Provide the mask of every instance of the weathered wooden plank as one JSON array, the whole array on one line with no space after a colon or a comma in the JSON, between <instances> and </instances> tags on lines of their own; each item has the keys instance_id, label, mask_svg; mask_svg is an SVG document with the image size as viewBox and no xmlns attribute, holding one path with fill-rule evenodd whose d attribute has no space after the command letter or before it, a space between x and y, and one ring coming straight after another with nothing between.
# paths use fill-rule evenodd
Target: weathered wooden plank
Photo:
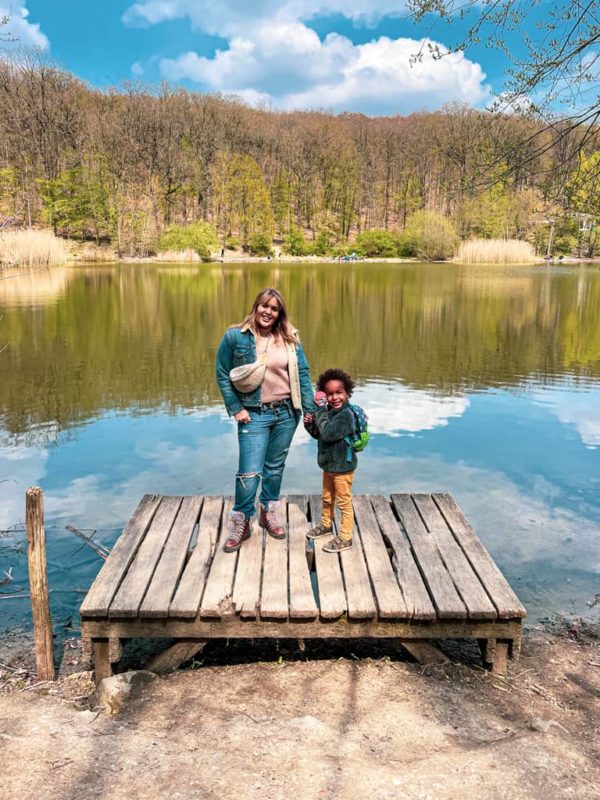
<instances>
[{"instance_id":1,"label":"weathered wooden plank","mask_svg":"<svg viewBox=\"0 0 600 800\"><path fill-rule=\"evenodd\" d=\"M353 504L356 523L362 542L366 563L377 602L379 618L407 618L408 614L404 600L376 519L368 497L363 495L356 495L353 499Z\"/></svg>"},{"instance_id":2,"label":"weathered wooden plank","mask_svg":"<svg viewBox=\"0 0 600 800\"><path fill-rule=\"evenodd\" d=\"M92 638L94 677L96 685L98 684L105 678L111 677L112 673L112 666L109 655L109 642L108 638Z\"/></svg>"},{"instance_id":3,"label":"weathered wooden plank","mask_svg":"<svg viewBox=\"0 0 600 800\"><path fill-rule=\"evenodd\" d=\"M226 498L224 505L222 523L219 538L216 545L215 554L208 575L200 609L200 615L207 617L226 617L235 614L232 598L233 585L239 550L232 553L225 553L222 546L227 536L227 520L233 504L232 499Z\"/></svg>"},{"instance_id":4,"label":"weathered wooden plank","mask_svg":"<svg viewBox=\"0 0 600 800\"><path fill-rule=\"evenodd\" d=\"M470 563L488 592L500 618L522 618L526 617L526 611L513 591L500 570L452 497L446 493L435 493L433 498Z\"/></svg>"},{"instance_id":5,"label":"weathered wooden plank","mask_svg":"<svg viewBox=\"0 0 600 800\"><path fill-rule=\"evenodd\" d=\"M177 642L171 645L153 658L148 665L147 669L152 672L159 673L165 673L175 671L183 663L191 659L201 651L207 642L207 639L200 640Z\"/></svg>"},{"instance_id":6,"label":"weathered wooden plank","mask_svg":"<svg viewBox=\"0 0 600 800\"><path fill-rule=\"evenodd\" d=\"M291 619L314 618L319 614L313 591L306 555L306 534L308 527L306 512L307 499L290 496L288 500L289 560L289 614Z\"/></svg>"},{"instance_id":7,"label":"weathered wooden plank","mask_svg":"<svg viewBox=\"0 0 600 800\"><path fill-rule=\"evenodd\" d=\"M153 518L150 526L110 606L109 612L110 616L137 616L138 612L155 570L156 565L182 502L183 497L177 496L173 497L164 496Z\"/></svg>"},{"instance_id":8,"label":"weathered wooden plank","mask_svg":"<svg viewBox=\"0 0 600 800\"><path fill-rule=\"evenodd\" d=\"M219 535L223 505L223 497L219 496L205 497L201 511L201 515L198 523L198 534L195 546L185 567L169 609L169 617L195 617L199 609L208 573L214 554L217 540Z\"/></svg>"},{"instance_id":9,"label":"weathered wooden plank","mask_svg":"<svg viewBox=\"0 0 600 800\"><path fill-rule=\"evenodd\" d=\"M370 498L380 529L392 548L392 563L397 575L398 582L402 592L407 611L408 617L417 620L433 620L437 614L416 563L408 541L405 534L393 513L388 499L381 495L377 495Z\"/></svg>"},{"instance_id":10,"label":"weathered wooden plank","mask_svg":"<svg viewBox=\"0 0 600 800\"><path fill-rule=\"evenodd\" d=\"M314 541L314 560L317 579L318 597L318 603L320 615L323 619L336 619L345 613L347 609L346 598L339 560L339 556L322 552L322 545L333 537L322 537ZM320 523L322 503L320 496L314 495L309 497L312 525L315 526Z\"/></svg>"},{"instance_id":11,"label":"weathered wooden plank","mask_svg":"<svg viewBox=\"0 0 600 800\"><path fill-rule=\"evenodd\" d=\"M340 561L346 592L348 615L349 619L371 619L377 615L377 608L365 560L361 538L361 533L355 523L353 534L353 548L339 554ZM334 518L334 529L339 532L341 521L340 511L336 507ZM325 554L332 558L334 554Z\"/></svg>"},{"instance_id":12,"label":"weathered wooden plank","mask_svg":"<svg viewBox=\"0 0 600 800\"><path fill-rule=\"evenodd\" d=\"M436 541L440 554L457 590L467 608L469 619L494 619L497 615L496 609L473 569L452 534L431 495L421 494L413 494L413 499L427 528Z\"/></svg>"},{"instance_id":13,"label":"weathered wooden plank","mask_svg":"<svg viewBox=\"0 0 600 800\"><path fill-rule=\"evenodd\" d=\"M239 552L238 561L233 590L233 602L236 612L243 618L248 618L252 619L258 616L259 610L261 575L263 560L264 538L263 529L258 525L258 521L255 517L252 521L252 533L250 539L243 544Z\"/></svg>"},{"instance_id":14,"label":"weathered wooden plank","mask_svg":"<svg viewBox=\"0 0 600 800\"><path fill-rule=\"evenodd\" d=\"M210 620L200 617L184 619L91 619L83 621L83 636L101 638L108 635L129 638L148 636L181 638L186 639L209 638L365 638L430 639L459 638L495 638L503 640L514 640L521 635L522 624L520 620L503 620L479 621L448 619L429 622L406 621L350 620L344 617L336 620L295 621L285 620L264 621L260 620L243 620L236 615L218 620Z\"/></svg>"},{"instance_id":15,"label":"weathered wooden plank","mask_svg":"<svg viewBox=\"0 0 600 800\"><path fill-rule=\"evenodd\" d=\"M505 675L507 671L507 662L509 650L509 641L501 641L497 640L491 667L492 674Z\"/></svg>"},{"instance_id":16,"label":"weathered wooden plank","mask_svg":"<svg viewBox=\"0 0 600 800\"><path fill-rule=\"evenodd\" d=\"M145 535L150 523L161 500L161 495L149 495L144 496L114 546L108 558L93 583L81 607L80 612L83 616L105 616L125 574L134 557L140 542Z\"/></svg>"},{"instance_id":17,"label":"weathered wooden plank","mask_svg":"<svg viewBox=\"0 0 600 800\"><path fill-rule=\"evenodd\" d=\"M314 564L314 550L312 542L305 538L305 554L311 579L311 587L313 587L313 594L316 602L316 591L314 587L316 582L316 576ZM288 503L293 502L297 505L308 521L309 513L309 495L288 495ZM308 522L308 528L313 526L315 522ZM318 610L318 601L317 608Z\"/></svg>"},{"instance_id":18,"label":"weathered wooden plank","mask_svg":"<svg viewBox=\"0 0 600 800\"><path fill-rule=\"evenodd\" d=\"M277 540L267 534L265 538L262 582L260 604L260 613L261 619L287 619L289 614L288 583L288 537L282 540ZM287 501L283 499L280 502L280 512L284 525L287 518Z\"/></svg>"},{"instance_id":19,"label":"weathered wooden plank","mask_svg":"<svg viewBox=\"0 0 600 800\"><path fill-rule=\"evenodd\" d=\"M189 496L184 498L155 570L139 612L140 616L168 617L170 603L175 594L176 588L186 560L188 549L196 523L200 514L203 498L199 496Z\"/></svg>"},{"instance_id":20,"label":"weathered wooden plank","mask_svg":"<svg viewBox=\"0 0 600 800\"><path fill-rule=\"evenodd\" d=\"M424 640L401 640L400 643L404 649L408 651L420 664L447 663L451 661L439 648Z\"/></svg>"},{"instance_id":21,"label":"weathered wooden plank","mask_svg":"<svg viewBox=\"0 0 600 800\"><path fill-rule=\"evenodd\" d=\"M417 561L418 566L427 586L438 615L440 619L462 619L467 617L467 610L456 590L450 576L443 563L434 538L427 530L409 494L392 494L392 501L408 537Z\"/></svg>"},{"instance_id":22,"label":"weathered wooden plank","mask_svg":"<svg viewBox=\"0 0 600 800\"><path fill-rule=\"evenodd\" d=\"M42 490L36 486L28 489L26 493L26 526L29 585L33 621L37 676L38 680L52 681L55 677L53 654L53 632L49 601L46 553L46 538L44 522L44 503Z\"/></svg>"}]
</instances>

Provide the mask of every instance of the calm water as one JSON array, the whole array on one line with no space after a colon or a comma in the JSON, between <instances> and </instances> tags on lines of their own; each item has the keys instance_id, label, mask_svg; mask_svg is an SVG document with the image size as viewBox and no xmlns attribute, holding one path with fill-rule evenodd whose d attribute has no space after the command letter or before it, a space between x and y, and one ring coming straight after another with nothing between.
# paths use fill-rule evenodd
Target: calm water
<instances>
[{"instance_id":1,"label":"calm water","mask_svg":"<svg viewBox=\"0 0 600 800\"><path fill-rule=\"evenodd\" d=\"M600 583L600 270L596 266L489 268L442 265L368 265L141 266L58 268L0 282L0 356L0 479L0 530L23 523L25 488L38 483L45 490L53 613L60 626L69 622L100 565L98 558L63 529L66 524L97 530L96 538L110 546L143 493L231 493L237 457L234 426L225 416L213 375L215 350L224 328L243 317L258 289L271 284L283 290L316 376L324 367L342 365L359 380L356 400L368 410L373 438L359 465L357 492L449 491L454 494L534 618L554 612L587 613ZM0 587L0 624L27 622L27 600L5 599L4 593L26 591L22 533L0 534L0 581L11 567L13 581ZM289 456L284 491L319 492L320 480L313 442L299 430Z\"/></svg>"}]
</instances>

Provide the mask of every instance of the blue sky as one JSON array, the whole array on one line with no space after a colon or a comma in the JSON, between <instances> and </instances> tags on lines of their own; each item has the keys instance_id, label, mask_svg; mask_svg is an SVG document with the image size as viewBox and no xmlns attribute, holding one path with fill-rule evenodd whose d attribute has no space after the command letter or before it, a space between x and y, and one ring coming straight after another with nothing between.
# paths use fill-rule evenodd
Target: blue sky
<instances>
[{"instance_id":1,"label":"blue sky","mask_svg":"<svg viewBox=\"0 0 600 800\"><path fill-rule=\"evenodd\" d=\"M507 62L501 53L479 44L464 55L434 61L425 50L423 61L412 68L409 62L427 36L443 47L454 43L465 29L465 22L454 21L452 25L426 20L417 26L402 16L402 2L395 0L188 0L105 0L101 2L65 0L0 0L0 13L12 9L12 26L19 43L3 46L13 50L30 44L39 47L65 68L94 85L104 87L135 79L154 83L163 80L203 91L233 93L250 103L276 108L324 108L336 111L359 111L369 114L391 114L438 108L449 100L482 107L501 91ZM518 37L513 37L512 48L519 48Z\"/></svg>"}]
</instances>

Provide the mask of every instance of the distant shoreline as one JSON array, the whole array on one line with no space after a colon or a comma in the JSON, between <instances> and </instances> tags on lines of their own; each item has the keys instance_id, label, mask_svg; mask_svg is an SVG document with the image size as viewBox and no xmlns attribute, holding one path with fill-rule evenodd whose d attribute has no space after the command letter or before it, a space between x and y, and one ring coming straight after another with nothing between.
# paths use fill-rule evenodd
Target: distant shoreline
<instances>
[{"instance_id":1,"label":"distant shoreline","mask_svg":"<svg viewBox=\"0 0 600 800\"><path fill-rule=\"evenodd\" d=\"M326 256L295 256L288 255L275 258L244 256L238 256L224 259L216 258L206 261L195 259L176 260L172 258L162 258L158 256L136 257L118 257L99 260L76 257L70 262L84 265L129 263L138 264L176 264L180 265L219 264L229 265L244 264L346 264L419 264L424 263L451 264L469 266L522 266L511 262L501 263L488 262L468 263L453 259L432 261L426 261L416 258L386 257L367 257L346 261ZM524 264L525 266L538 265L572 265L600 263L600 257L586 258L566 257L562 259L547 259L540 257L534 261Z\"/></svg>"}]
</instances>

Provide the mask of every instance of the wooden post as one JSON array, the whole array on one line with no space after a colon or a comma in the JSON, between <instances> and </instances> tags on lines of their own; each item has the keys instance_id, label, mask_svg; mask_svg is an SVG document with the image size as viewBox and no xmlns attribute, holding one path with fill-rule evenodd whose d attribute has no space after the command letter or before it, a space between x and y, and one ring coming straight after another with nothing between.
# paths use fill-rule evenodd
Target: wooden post
<instances>
[{"instance_id":1,"label":"wooden post","mask_svg":"<svg viewBox=\"0 0 600 800\"><path fill-rule=\"evenodd\" d=\"M39 680L54 680L55 676L53 657L53 637L49 603L45 545L44 511L43 496L40 487L32 487L26 491L26 525L28 548L28 568L35 643L37 676Z\"/></svg>"},{"instance_id":2,"label":"wooden post","mask_svg":"<svg viewBox=\"0 0 600 800\"><path fill-rule=\"evenodd\" d=\"M96 686L105 678L112 676L112 667L109 654L109 638L92 638L94 674Z\"/></svg>"}]
</instances>

